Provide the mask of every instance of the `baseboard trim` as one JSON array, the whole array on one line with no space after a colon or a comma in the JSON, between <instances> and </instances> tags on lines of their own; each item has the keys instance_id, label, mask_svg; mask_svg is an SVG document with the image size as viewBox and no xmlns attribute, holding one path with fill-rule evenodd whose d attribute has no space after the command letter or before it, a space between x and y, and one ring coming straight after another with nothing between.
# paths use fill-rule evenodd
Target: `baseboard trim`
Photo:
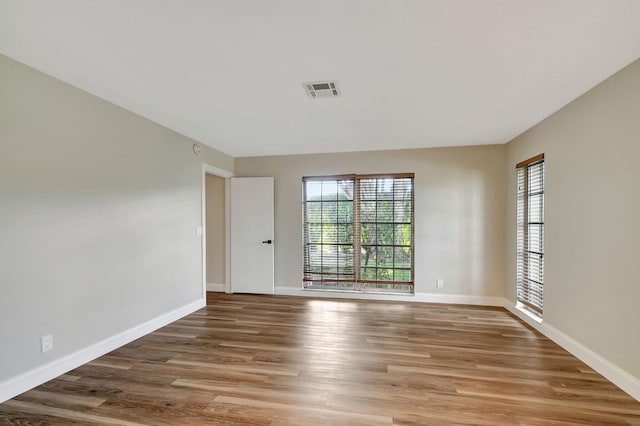
<instances>
[{"instance_id":1,"label":"baseboard trim","mask_svg":"<svg viewBox=\"0 0 640 426\"><path fill-rule=\"evenodd\" d=\"M432 293L416 293L415 298L415 302L441 303L446 304L460 304L488 306L504 306L504 299L501 297L481 296L467 295L440 294Z\"/></svg>"},{"instance_id":2,"label":"baseboard trim","mask_svg":"<svg viewBox=\"0 0 640 426\"><path fill-rule=\"evenodd\" d=\"M640 379L633 376L577 341L554 327L544 322L539 323L521 311L510 300L505 300L504 307L520 319L553 341L592 368L627 393L636 400L640 401Z\"/></svg>"},{"instance_id":3,"label":"baseboard trim","mask_svg":"<svg viewBox=\"0 0 640 426\"><path fill-rule=\"evenodd\" d=\"M0 403L1 403L65 373L97 358L132 341L152 332L193 312L205 306L203 298L189 304L136 326L75 352L0 383Z\"/></svg>"},{"instance_id":4,"label":"baseboard trim","mask_svg":"<svg viewBox=\"0 0 640 426\"><path fill-rule=\"evenodd\" d=\"M484 306L504 306L505 300L501 297L495 297L426 293L417 293L413 295L391 294L380 294L360 293L333 291L306 290L296 287L275 287L275 294L280 295L326 298L344 298L353 299L394 301L415 302L455 304L483 305Z\"/></svg>"},{"instance_id":5,"label":"baseboard trim","mask_svg":"<svg viewBox=\"0 0 640 426\"><path fill-rule=\"evenodd\" d=\"M211 292L225 292L226 288L225 284L217 283L207 283L206 286L206 291Z\"/></svg>"}]
</instances>

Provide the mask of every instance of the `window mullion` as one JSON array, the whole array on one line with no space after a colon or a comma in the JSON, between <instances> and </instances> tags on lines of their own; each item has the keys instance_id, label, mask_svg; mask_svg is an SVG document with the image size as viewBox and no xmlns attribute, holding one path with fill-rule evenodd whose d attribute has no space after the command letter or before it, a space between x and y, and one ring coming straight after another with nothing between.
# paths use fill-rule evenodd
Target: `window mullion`
<instances>
[{"instance_id":1,"label":"window mullion","mask_svg":"<svg viewBox=\"0 0 640 426\"><path fill-rule=\"evenodd\" d=\"M395 212L396 204L396 182L395 179L392 188L391 214L392 222L391 228L392 248L392 256L391 254L392 262L392 274L391 279L395 281L396 269L396 262L395 260L397 244L396 241L396 210ZM395 284L394 287L395 290Z\"/></svg>"},{"instance_id":2,"label":"window mullion","mask_svg":"<svg viewBox=\"0 0 640 426\"><path fill-rule=\"evenodd\" d=\"M360 290L360 262L361 240L360 217L360 188L359 179L354 179L353 210L353 217L354 237L353 248L354 282L354 286L356 290Z\"/></svg>"},{"instance_id":3,"label":"window mullion","mask_svg":"<svg viewBox=\"0 0 640 426\"><path fill-rule=\"evenodd\" d=\"M322 274L323 279L324 279L326 271L325 272L324 257L325 242L324 235L324 205L325 205L324 201L321 196L320 207L320 264L320 270Z\"/></svg>"}]
</instances>

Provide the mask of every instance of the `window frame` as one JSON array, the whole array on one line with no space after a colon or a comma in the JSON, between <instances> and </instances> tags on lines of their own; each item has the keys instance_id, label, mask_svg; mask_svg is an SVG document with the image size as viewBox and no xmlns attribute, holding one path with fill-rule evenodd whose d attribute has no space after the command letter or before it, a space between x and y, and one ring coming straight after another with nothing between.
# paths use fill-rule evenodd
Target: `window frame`
<instances>
[{"instance_id":1,"label":"window frame","mask_svg":"<svg viewBox=\"0 0 640 426\"><path fill-rule=\"evenodd\" d=\"M386 174L352 174L321 176L308 176L302 178L303 262L303 288L308 289L336 290L360 292L376 292L414 294L415 272L415 214L415 177L413 173L390 173ZM346 180L352 182L353 192L351 198L343 201L352 201L352 240L350 245L352 249L351 260L352 271L350 279L345 279L346 274L340 273L339 263L336 259L335 273L325 272L320 253L320 273L316 263L312 262L311 247L320 245L323 250L328 246L338 246L337 241L326 242L323 240L319 243L311 237L310 226L318 224L309 220L309 204L319 202L338 203L337 194L335 200L309 199L307 184L311 182L337 182ZM373 270L376 279L363 277L363 267L361 263L363 252L363 246L372 248L367 254L373 253L377 254L379 249L384 247L387 259L391 250L392 267L382 266L374 256L374 265L365 267L370 274ZM378 203L391 203L391 218L384 221L378 220ZM383 225L391 229L391 243L381 244L377 241L380 235L378 225ZM375 221L368 217L363 221L362 207L366 203L375 203ZM373 226L376 230L373 240L362 242L363 223L368 226ZM381 179L386 188L388 179L392 179L390 191L381 192L379 186ZM405 210L402 214L402 220L396 220L396 205L402 205ZM364 199L361 186L368 182L369 189L367 193L368 198ZM391 272L391 279L378 279L382 271ZM396 256L403 259L402 266L396 267ZM374 191L375 197L371 198L371 180L375 183ZM408 252L410 265L405 267ZM384 199L379 198L381 194L387 195ZM399 238L403 240L401 244L396 243ZM323 275L329 279L317 279ZM337 226L343 223L336 221ZM408 237L408 245L404 240ZM325 222L331 225L335 222ZM404 253L396 251L401 249Z\"/></svg>"},{"instance_id":2,"label":"window frame","mask_svg":"<svg viewBox=\"0 0 640 426\"><path fill-rule=\"evenodd\" d=\"M545 165L543 153L516 164L516 197L517 201L516 212L516 300L519 307L541 320L544 312L544 231Z\"/></svg>"}]
</instances>

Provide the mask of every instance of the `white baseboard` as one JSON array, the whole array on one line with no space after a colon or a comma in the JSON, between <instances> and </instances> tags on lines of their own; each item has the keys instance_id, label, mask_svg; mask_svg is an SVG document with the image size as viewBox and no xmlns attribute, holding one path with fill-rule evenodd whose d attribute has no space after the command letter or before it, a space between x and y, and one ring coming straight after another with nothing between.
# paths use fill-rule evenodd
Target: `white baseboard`
<instances>
[{"instance_id":1,"label":"white baseboard","mask_svg":"<svg viewBox=\"0 0 640 426\"><path fill-rule=\"evenodd\" d=\"M589 366L627 393L635 399L640 401L640 380L617 366L585 346L552 326L544 322L539 323L531 318L516 307L511 301L505 300L504 307L533 328L540 332Z\"/></svg>"},{"instance_id":2,"label":"white baseboard","mask_svg":"<svg viewBox=\"0 0 640 426\"><path fill-rule=\"evenodd\" d=\"M416 293L413 301L420 302L453 304L481 305L482 306L504 306L504 299L500 297L466 295L441 294L433 293Z\"/></svg>"},{"instance_id":3,"label":"white baseboard","mask_svg":"<svg viewBox=\"0 0 640 426\"><path fill-rule=\"evenodd\" d=\"M207 283L206 286L206 291L215 292L225 292L225 284L217 283Z\"/></svg>"},{"instance_id":4,"label":"white baseboard","mask_svg":"<svg viewBox=\"0 0 640 426\"><path fill-rule=\"evenodd\" d=\"M154 331L189 314L205 306L203 298L189 304L98 342L92 345L12 378L0 383L0 403L1 403L80 366L97 358L130 342Z\"/></svg>"},{"instance_id":5,"label":"white baseboard","mask_svg":"<svg viewBox=\"0 0 640 426\"><path fill-rule=\"evenodd\" d=\"M474 296L468 295L458 295L427 293L417 293L414 295L390 294L356 293L352 292L308 290L298 287L275 287L275 294L282 295L325 298L344 298L370 300L403 301L410 302L442 303L480 305L487 306L504 306L505 300L501 297Z\"/></svg>"}]
</instances>

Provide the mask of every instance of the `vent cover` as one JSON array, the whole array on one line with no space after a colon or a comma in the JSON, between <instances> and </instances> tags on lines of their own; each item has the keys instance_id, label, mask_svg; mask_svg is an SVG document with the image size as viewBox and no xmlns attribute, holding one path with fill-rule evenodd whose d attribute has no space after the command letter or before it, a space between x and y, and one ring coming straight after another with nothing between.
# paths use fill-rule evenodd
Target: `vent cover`
<instances>
[{"instance_id":1,"label":"vent cover","mask_svg":"<svg viewBox=\"0 0 640 426\"><path fill-rule=\"evenodd\" d=\"M340 92L337 81L332 80L322 81L310 82L302 83L307 93L310 97L315 99L318 98L333 97L340 96Z\"/></svg>"}]
</instances>

